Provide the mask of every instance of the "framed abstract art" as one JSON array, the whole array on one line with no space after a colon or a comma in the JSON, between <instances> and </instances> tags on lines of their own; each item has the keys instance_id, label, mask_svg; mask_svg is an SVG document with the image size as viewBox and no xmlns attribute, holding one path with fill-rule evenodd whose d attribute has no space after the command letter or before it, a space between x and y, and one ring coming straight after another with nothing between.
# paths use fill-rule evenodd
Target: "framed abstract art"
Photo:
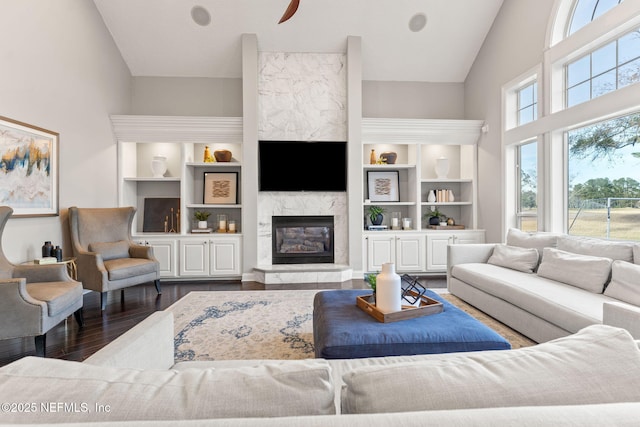
<instances>
[{"instance_id":1,"label":"framed abstract art","mask_svg":"<svg viewBox=\"0 0 640 427\"><path fill-rule=\"evenodd\" d=\"M59 216L58 189L58 164L59 134L45 129L0 116L0 205L10 206L14 210L13 217L42 216Z\"/></svg>"}]
</instances>

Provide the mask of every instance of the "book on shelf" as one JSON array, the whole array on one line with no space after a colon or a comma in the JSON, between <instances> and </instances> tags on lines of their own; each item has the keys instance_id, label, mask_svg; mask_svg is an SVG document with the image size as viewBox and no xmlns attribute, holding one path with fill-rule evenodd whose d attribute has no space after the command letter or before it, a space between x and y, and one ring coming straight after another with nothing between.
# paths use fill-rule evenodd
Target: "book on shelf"
<instances>
[{"instance_id":1,"label":"book on shelf","mask_svg":"<svg viewBox=\"0 0 640 427\"><path fill-rule=\"evenodd\" d=\"M55 257L42 257L44 258L36 259L35 258L34 263L37 264L52 264L57 263L57 258Z\"/></svg>"},{"instance_id":2,"label":"book on shelf","mask_svg":"<svg viewBox=\"0 0 640 427\"><path fill-rule=\"evenodd\" d=\"M195 228L191 230L192 233L203 234L210 233L214 232L212 228Z\"/></svg>"},{"instance_id":3,"label":"book on shelf","mask_svg":"<svg viewBox=\"0 0 640 427\"><path fill-rule=\"evenodd\" d=\"M389 226L385 225L369 225L368 228L368 230L374 231L387 230Z\"/></svg>"}]
</instances>

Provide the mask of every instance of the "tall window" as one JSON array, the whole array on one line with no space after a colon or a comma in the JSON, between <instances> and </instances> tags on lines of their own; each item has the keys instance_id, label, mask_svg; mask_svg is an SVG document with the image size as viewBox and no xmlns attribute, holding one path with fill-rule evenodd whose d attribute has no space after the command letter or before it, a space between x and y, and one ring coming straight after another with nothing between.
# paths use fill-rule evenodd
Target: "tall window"
<instances>
[{"instance_id":1,"label":"tall window","mask_svg":"<svg viewBox=\"0 0 640 427\"><path fill-rule=\"evenodd\" d=\"M636 29L623 36L566 65L566 102L568 107L581 103L634 83L640 81L640 29Z\"/></svg>"},{"instance_id":2,"label":"tall window","mask_svg":"<svg viewBox=\"0 0 640 427\"><path fill-rule=\"evenodd\" d=\"M573 130L567 133L568 145L568 233L578 235L619 239L640 240L640 144L640 112Z\"/></svg>"},{"instance_id":3,"label":"tall window","mask_svg":"<svg viewBox=\"0 0 640 427\"><path fill-rule=\"evenodd\" d=\"M518 177L517 194L517 207L516 211L517 223L518 228L524 231L535 231L538 229L537 218L537 197L538 193L537 188L537 142L534 141L518 146L516 157L516 176Z\"/></svg>"},{"instance_id":4,"label":"tall window","mask_svg":"<svg viewBox=\"0 0 640 427\"><path fill-rule=\"evenodd\" d=\"M622 2L622 0L578 0L575 4L570 24L567 30L567 35L570 35L586 25L612 8Z\"/></svg>"},{"instance_id":5,"label":"tall window","mask_svg":"<svg viewBox=\"0 0 640 427\"><path fill-rule=\"evenodd\" d=\"M534 82L518 90L517 95L518 93L517 109L518 125L521 125L537 119L538 112L537 89L537 82Z\"/></svg>"}]
</instances>

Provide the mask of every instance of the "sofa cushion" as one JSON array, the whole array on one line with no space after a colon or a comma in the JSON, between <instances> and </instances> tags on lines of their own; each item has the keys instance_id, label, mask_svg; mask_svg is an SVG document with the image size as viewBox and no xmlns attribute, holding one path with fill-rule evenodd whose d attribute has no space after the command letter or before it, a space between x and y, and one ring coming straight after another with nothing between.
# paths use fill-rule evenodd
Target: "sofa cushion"
<instances>
[{"instance_id":1,"label":"sofa cushion","mask_svg":"<svg viewBox=\"0 0 640 427\"><path fill-rule=\"evenodd\" d=\"M512 228L507 231L506 242L507 245L529 248L534 248L538 250L539 258L541 258L544 247L556 247L558 238L562 234L547 232L524 232L518 229Z\"/></svg>"},{"instance_id":2,"label":"sofa cushion","mask_svg":"<svg viewBox=\"0 0 640 427\"><path fill-rule=\"evenodd\" d=\"M611 266L612 260L608 258L577 254L552 248L545 248L543 252L543 257L537 272L539 276L554 280L584 289L591 292L598 293L602 293L605 285L608 281L611 273Z\"/></svg>"},{"instance_id":3,"label":"sofa cushion","mask_svg":"<svg viewBox=\"0 0 640 427\"><path fill-rule=\"evenodd\" d=\"M629 242L613 241L602 239L576 236L562 235L558 240L557 249L578 254L602 257L606 257L615 260L620 260L632 262L634 257L633 252L634 242Z\"/></svg>"},{"instance_id":4,"label":"sofa cushion","mask_svg":"<svg viewBox=\"0 0 640 427\"><path fill-rule=\"evenodd\" d=\"M90 421L155 420L175 420L244 417L267 417L335 414L334 395L329 366L326 361L316 360L289 361L239 369L191 369L179 372L171 370L142 370L110 368L69 361L27 357L0 369L0 401L12 403L34 402L38 407L46 402L86 403L90 411L45 413L39 411L28 413L4 413L2 421L7 423L68 422L84 423ZM110 412L95 411L95 405L109 405Z\"/></svg>"},{"instance_id":5,"label":"sofa cushion","mask_svg":"<svg viewBox=\"0 0 640 427\"><path fill-rule=\"evenodd\" d=\"M89 244L88 248L90 252L95 252L101 254L103 261L121 258L129 258L129 249L130 245L128 241L120 240L122 241L110 242L96 242Z\"/></svg>"},{"instance_id":6,"label":"sofa cushion","mask_svg":"<svg viewBox=\"0 0 640 427\"><path fill-rule=\"evenodd\" d=\"M638 306L640 306L640 265L630 263L618 260L612 262L612 272L611 281L605 290L604 294L613 298Z\"/></svg>"},{"instance_id":7,"label":"sofa cushion","mask_svg":"<svg viewBox=\"0 0 640 427\"><path fill-rule=\"evenodd\" d=\"M539 257L537 249L533 248L526 248L501 244L497 244L494 248L492 255L487 261L488 263L528 273L533 273L537 266Z\"/></svg>"},{"instance_id":8,"label":"sofa cushion","mask_svg":"<svg viewBox=\"0 0 640 427\"><path fill-rule=\"evenodd\" d=\"M640 351L630 334L623 329L596 324L572 335L532 347L515 350L467 355L447 359L406 363L383 367L369 366L355 369L344 376L345 386L342 393L342 413L364 413L497 407L592 404L637 401L640 397Z\"/></svg>"},{"instance_id":9,"label":"sofa cushion","mask_svg":"<svg viewBox=\"0 0 640 427\"><path fill-rule=\"evenodd\" d=\"M634 263L640 265L640 244L635 244L633 247L633 251Z\"/></svg>"},{"instance_id":10,"label":"sofa cushion","mask_svg":"<svg viewBox=\"0 0 640 427\"><path fill-rule=\"evenodd\" d=\"M538 276L484 263L471 263L454 266L451 271L452 278L457 279L479 290L508 302L569 332L575 332L587 326L598 323L602 323L604 302L615 302L616 300L601 294L595 294L574 286L561 283Z\"/></svg>"}]
</instances>

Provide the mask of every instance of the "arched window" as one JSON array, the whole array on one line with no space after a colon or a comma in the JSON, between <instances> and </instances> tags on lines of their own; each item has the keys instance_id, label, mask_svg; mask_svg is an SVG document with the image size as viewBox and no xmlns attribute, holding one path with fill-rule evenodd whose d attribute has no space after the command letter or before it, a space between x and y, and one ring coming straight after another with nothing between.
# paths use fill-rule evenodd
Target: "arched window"
<instances>
[{"instance_id":1,"label":"arched window","mask_svg":"<svg viewBox=\"0 0 640 427\"><path fill-rule=\"evenodd\" d=\"M572 15L568 26L566 35L568 36L572 34L597 18L623 1L624 0L577 0L574 5Z\"/></svg>"},{"instance_id":2,"label":"arched window","mask_svg":"<svg viewBox=\"0 0 640 427\"><path fill-rule=\"evenodd\" d=\"M640 220L636 214L640 207L640 153L637 148L640 141L640 2L617 0L556 0L549 23L547 39L548 47L536 73L539 90L537 117L523 125L515 120L522 107L514 94L526 88L527 75L518 77L503 87L504 113L503 151L505 182L505 228L517 226L524 228L532 220L531 226L546 231L561 232L578 235L640 241Z\"/></svg>"}]
</instances>

